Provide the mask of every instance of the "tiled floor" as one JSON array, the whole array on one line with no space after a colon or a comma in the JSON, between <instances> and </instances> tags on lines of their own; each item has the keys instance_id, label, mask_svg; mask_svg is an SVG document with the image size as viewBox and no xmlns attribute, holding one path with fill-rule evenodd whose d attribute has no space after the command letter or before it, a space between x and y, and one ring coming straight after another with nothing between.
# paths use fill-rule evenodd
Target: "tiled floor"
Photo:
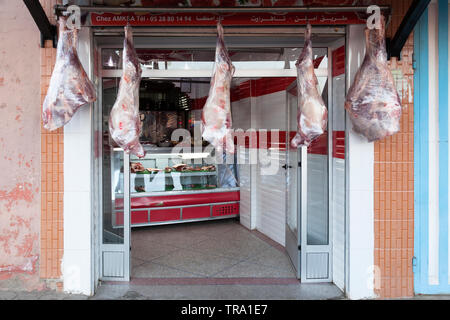
<instances>
[{"instance_id":1,"label":"tiled floor","mask_svg":"<svg viewBox=\"0 0 450 320\"><path fill-rule=\"evenodd\" d=\"M282 247L256 232L251 232L242 226L235 219L224 220L142 228L136 228L132 230L132 274L133 279L147 278L170 278L187 279L192 278L237 279L250 278L267 279L291 279L295 281L295 274L287 255Z\"/></svg>"}]
</instances>

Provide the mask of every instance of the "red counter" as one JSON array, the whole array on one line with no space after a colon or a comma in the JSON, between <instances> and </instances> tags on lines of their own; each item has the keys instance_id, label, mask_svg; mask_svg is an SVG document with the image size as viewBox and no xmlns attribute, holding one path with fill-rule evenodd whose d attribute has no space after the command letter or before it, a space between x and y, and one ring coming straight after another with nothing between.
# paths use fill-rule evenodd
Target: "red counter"
<instances>
[{"instance_id":1,"label":"red counter","mask_svg":"<svg viewBox=\"0 0 450 320\"><path fill-rule=\"evenodd\" d=\"M191 193L184 193L172 195L137 196L131 197L131 226L145 226L161 224L177 223L191 221L208 220L235 217L239 215L239 211L240 191L231 191L229 192ZM116 226L123 226L123 199L119 198L115 200L115 222Z\"/></svg>"}]
</instances>

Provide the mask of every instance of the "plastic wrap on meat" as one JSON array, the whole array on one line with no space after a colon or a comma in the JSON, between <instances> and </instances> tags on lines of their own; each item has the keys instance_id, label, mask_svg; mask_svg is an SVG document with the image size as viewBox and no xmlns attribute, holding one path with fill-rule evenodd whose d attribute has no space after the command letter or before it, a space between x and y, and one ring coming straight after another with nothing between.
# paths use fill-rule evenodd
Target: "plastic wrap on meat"
<instances>
[{"instance_id":1,"label":"plastic wrap on meat","mask_svg":"<svg viewBox=\"0 0 450 320\"><path fill-rule=\"evenodd\" d=\"M383 18L379 29L366 30L366 53L362 65L356 74L354 82L349 91L346 99L345 108L349 113L353 126L354 131L366 137L369 142L377 141L394 134L400 130L401 106L401 102L395 86L392 74L388 67L385 40L385 24Z\"/></svg>"},{"instance_id":2,"label":"plastic wrap on meat","mask_svg":"<svg viewBox=\"0 0 450 320\"><path fill-rule=\"evenodd\" d=\"M227 153L234 153L234 145L231 130L232 122L230 100L230 88L231 82L235 69L232 63L226 48L223 36L223 28L220 23L217 26L218 34L215 57L215 61L208 99L203 107L202 118L203 129L202 134L203 138L216 148L217 152L222 152L224 144Z\"/></svg>"},{"instance_id":3,"label":"plastic wrap on meat","mask_svg":"<svg viewBox=\"0 0 450 320\"><path fill-rule=\"evenodd\" d=\"M109 123L109 129L111 137L126 153L130 153L140 158L145 157L145 152L139 140L142 125L140 120L139 109L139 90L142 71L137 54L134 48L131 28L128 24L125 28L125 34L123 54L123 73L120 82L117 98L110 114Z\"/></svg>"},{"instance_id":4,"label":"plastic wrap on meat","mask_svg":"<svg viewBox=\"0 0 450 320\"><path fill-rule=\"evenodd\" d=\"M328 112L324 102L317 89L318 81L314 71L313 55L311 37L311 25L308 24L306 29L305 38L305 44L302 52L296 64L297 70L298 109L297 121L298 123L298 130L296 135L291 142L291 146L295 148L309 146L311 143L325 132L327 125Z\"/></svg>"},{"instance_id":5,"label":"plastic wrap on meat","mask_svg":"<svg viewBox=\"0 0 450 320\"><path fill-rule=\"evenodd\" d=\"M94 85L89 79L81 63L77 54L78 30L74 28L69 30L66 25L67 18L60 16L59 23L59 36L56 60L49 86L43 105L43 112L42 116L44 129L52 131L62 127L70 121L76 111L82 106L96 100L96 94Z\"/></svg>"}]
</instances>

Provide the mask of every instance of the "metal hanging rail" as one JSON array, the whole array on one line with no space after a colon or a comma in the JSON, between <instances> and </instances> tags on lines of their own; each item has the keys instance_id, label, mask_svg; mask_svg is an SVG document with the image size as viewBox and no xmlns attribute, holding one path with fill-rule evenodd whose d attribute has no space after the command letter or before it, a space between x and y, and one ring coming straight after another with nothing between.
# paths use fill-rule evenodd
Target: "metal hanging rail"
<instances>
[{"instance_id":1,"label":"metal hanging rail","mask_svg":"<svg viewBox=\"0 0 450 320\"><path fill-rule=\"evenodd\" d=\"M215 13L219 14L232 13L288 13L292 12L303 13L314 13L325 12L329 13L352 12L367 13L367 6L327 6L305 7L228 7L224 8L196 7L171 7L167 8L161 7L134 7L112 6L103 7L97 6L79 6L81 11L85 13L90 12L135 12L158 13ZM67 10L67 6L61 5L55 5L55 13L58 17ZM380 6L380 10L390 15L391 8L388 6Z\"/></svg>"},{"instance_id":2,"label":"metal hanging rail","mask_svg":"<svg viewBox=\"0 0 450 320\"><path fill-rule=\"evenodd\" d=\"M414 0L411 5L408 11L404 17L393 39L388 41L388 53L389 59L394 56L401 60L401 52L405 44L411 33L414 29L418 21L428 6L431 0Z\"/></svg>"},{"instance_id":3,"label":"metal hanging rail","mask_svg":"<svg viewBox=\"0 0 450 320\"><path fill-rule=\"evenodd\" d=\"M306 30L303 26L288 27L282 26L260 27L243 27L227 26L224 31L225 35L229 37L289 37L303 35ZM217 32L215 26L205 27L181 27L177 26L169 27L140 27L134 34L135 37L161 36L162 37L203 37L208 36L216 38ZM345 28L337 26L335 27L325 27L321 26L312 28L315 39L339 36L345 35ZM124 33L123 28L119 27L105 27L100 26L93 27L93 31L96 36L116 36L123 37Z\"/></svg>"},{"instance_id":4,"label":"metal hanging rail","mask_svg":"<svg viewBox=\"0 0 450 320\"><path fill-rule=\"evenodd\" d=\"M22 0L28 9L38 28L41 34L40 43L41 48L44 48L45 40L52 40L54 49L56 48L57 36L57 30L56 26L52 25L49 21L47 16L39 1L29 0Z\"/></svg>"}]
</instances>

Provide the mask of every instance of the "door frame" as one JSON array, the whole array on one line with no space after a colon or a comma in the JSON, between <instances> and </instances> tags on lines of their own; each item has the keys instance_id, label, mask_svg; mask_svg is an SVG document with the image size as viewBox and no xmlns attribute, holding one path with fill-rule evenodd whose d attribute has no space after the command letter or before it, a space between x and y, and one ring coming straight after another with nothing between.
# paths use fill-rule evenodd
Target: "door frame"
<instances>
[{"instance_id":1,"label":"door frame","mask_svg":"<svg viewBox=\"0 0 450 320\"><path fill-rule=\"evenodd\" d=\"M302 193L301 194L302 187L298 185L302 183L302 167L298 165L299 161L303 166L304 157L302 156L304 147L296 150L297 160L297 166L291 168L291 150L289 145L290 137L291 125L290 123L292 118L291 109L289 103L289 99L290 91L297 86L297 79L286 88L286 167L285 173L286 175L286 200L285 211L286 209L285 217L285 249L294 268L297 279L302 280L302 254L301 245L302 221L301 206L298 205L301 203ZM290 177L291 174L296 177L297 186L295 189L295 193L297 198L296 207L297 234L294 234L289 226L288 221L289 209L291 209L290 200L290 183L292 183ZM295 240L296 244L292 244Z\"/></svg>"},{"instance_id":2,"label":"door frame","mask_svg":"<svg viewBox=\"0 0 450 320\"><path fill-rule=\"evenodd\" d=\"M97 139L96 143L100 157L97 165L98 185L94 186L94 191L98 196L97 204L98 212L97 226L94 226L94 231L97 230L98 244L98 256L94 260L100 267L94 269L97 273L96 278L100 280L111 281L118 281L121 279L104 277L102 276L103 265L102 252L108 245L111 250L117 250L113 245L103 244L103 234L102 230L103 222L103 195L102 188L103 152L102 148L103 140L101 133L93 138ZM97 48L98 74L98 83L97 87L99 91L98 109L94 114L94 127L98 132L102 132L102 78L120 78L122 74L122 70L103 70L101 60L102 49L117 48L117 45L97 45L94 38L96 50ZM195 78L212 76L212 70L158 70L144 69L142 73L142 78L175 78L186 77ZM280 77L296 77L297 73L295 68L291 69L275 69L269 70L259 69L237 70L233 78ZM124 244L119 246L128 246L130 249L127 253L128 259L128 267L125 268L125 277L121 281L129 281L131 274L131 242L130 207L128 209L128 219L124 211L124 227L128 230L124 230ZM316 77L328 77L328 84L329 106L331 106L331 87L332 81L330 81L331 69L331 58L330 54L331 50L327 47L329 63L327 68L315 69ZM311 282L332 282L332 213L330 201L328 206L329 216L329 245L330 249L329 258L329 278L322 281L308 281ZM332 184L329 183L328 188L330 194ZM330 165L327 172L330 180L330 170ZM329 150L332 150L332 139L331 146L329 142ZM128 200L131 199L129 194ZM305 280L301 282L309 282Z\"/></svg>"},{"instance_id":3,"label":"door frame","mask_svg":"<svg viewBox=\"0 0 450 320\"><path fill-rule=\"evenodd\" d=\"M333 113L332 84L332 48L328 47L327 89L328 99L327 107L328 111L328 157L327 155L328 176L328 245L320 246L307 244L307 229L308 225L307 218L307 213L308 171L307 148L302 147L298 150L298 154L301 166L296 169L297 179L297 199L301 199L297 203L297 225L298 231L297 240L300 240L299 249L300 260L299 263L300 270L296 270L298 276L300 273L300 282L305 283L328 283L333 281L333 216L334 212L333 203L333 134L332 136L333 128L332 118ZM328 252L328 277L325 279L308 279L307 274L307 254L312 253L323 253ZM286 123L287 127L287 145L289 140L290 124L290 110L288 105L286 105L287 111ZM286 90L286 100L290 90L297 86L296 79ZM287 164L289 167L289 147L288 145L286 150L287 156ZM289 232L292 234L288 227L286 218L286 239ZM286 250L288 250L288 243L286 240ZM288 203L286 203L286 210L288 209ZM286 201L288 201L288 195L286 195ZM316 73L316 76L321 76Z\"/></svg>"},{"instance_id":4,"label":"door frame","mask_svg":"<svg viewBox=\"0 0 450 320\"><path fill-rule=\"evenodd\" d=\"M449 48L447 43L449 26L448 19L450 5L448 1L439 0L435 3L430 4L419 20L414 33L414 58L415 62L414 83L414 197L415 204L414 219L414 256L413 260L414 294L448 294L450 290L449 255L448 178L448 92L448 72L439 72L438 88L432 88L429 83L430 71L446 70L445 66L448 65L448 54ZM439 155L435 155L439 163L438 170L438 176L429 170L436 160L430 159L430 155L434 151L430 143L433 139L430 129L432 125L439 127L438 142ZM435 202L432 198L433 191L429 189L431 185L437 185L437 189L439 205L434 209L429 204ZM434 235L429 229L433 217L437 221L438 234ZM438 270L433 282L430 278L430 265ZM433 53L430 49L434 46L440 58L436 61L431 60ZM431 101L439 99L439 110L430 107ZM430 253L433 245L437 240L438 248L434 253ZM436 117L438 118L438 122L432 120Z\"/></svg>"}]
</instances>

